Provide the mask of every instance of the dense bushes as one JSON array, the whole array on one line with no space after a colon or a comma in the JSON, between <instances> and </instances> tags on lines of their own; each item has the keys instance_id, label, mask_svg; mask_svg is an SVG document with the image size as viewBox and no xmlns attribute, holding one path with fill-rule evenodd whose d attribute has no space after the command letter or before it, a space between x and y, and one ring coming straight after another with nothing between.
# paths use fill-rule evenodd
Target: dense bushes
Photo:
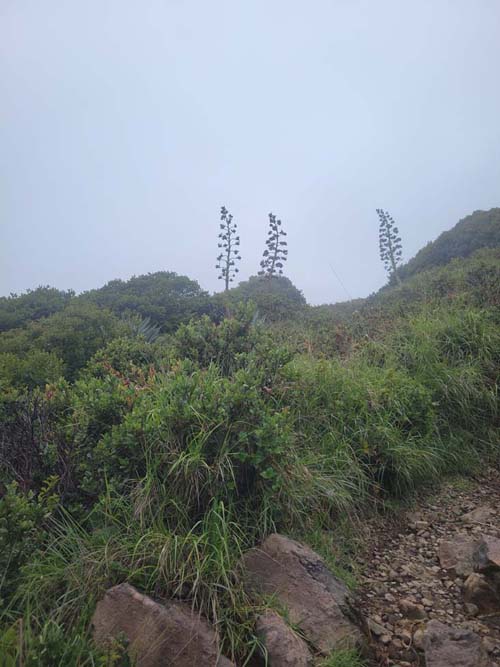
<instances>
[{"instance_id":1,"label":"dense bushes","mask_svg":"<svg viewBox=\"0 0 500 667\"><path fill-rule=\"evenodd\" d=\"M293 284L289 279L283 276L252 276L248 281L244 281L224 295L217 295L214 301L234 305L242 302L246 303L251 302L257 307L257 316L269 322L291 319L297 316L307 303L303 295Z\"/></svg>"},{"instance_id":2,"label":"dense bushes","mask_svg":"<svg viewBox=\"0 0 500 667\"><path fill-rule=\"evenodd\" d=\"M145 275L134 276L127 281L119 280L111 281L101 288L89 291L78 297L81 301L90 302L111 311L120 316L132 313L147 318L161 326L164 332L172 332L182 323L187 323L191 318L209 313L211 309L208 293L201 289L198 283L185 276L180 276L173 272L162 271Z\"/></svg>"},{"instance_id":3,"label":"dense bushes","mask_svg":"<svg viewBox=\"0 0 500 667\"><path fill-rule=\"evenodd\" d=\"M114 338L128 331L127 326L108 311L90 304L80 303L73 303L63 310L49 317L29 323L24 329L13 329L0 335L0 353L15 355L20 359L16 362L11 356L6 360L11 368L12 384L32 387L52 381L60 373L64 372L69 379L73 379L94 353ZM34 366L31 374L26 370L25 355L30 355ZM46 372L45 382L43 376Z\"/></svg>"},{"instance_id":4,"label":"dense bushes","mask_svg":"<svg viewBox=\"0 0 500 667\"><path fill-rule=\"evenodd\" d=\"M36 289L30 290L21 295L13 294L8 297L0 297L0 332L15 328L21 327L31 321L38 320L58 312L68 305L74 296L73 290L62 291L48 286L41 286Z\"/></svg>"},{"instance_id":5,"label":"dense bushes","mask_svg":"<svg viewBox=\"0 0 500 667\"><path fill-rule=\"evenodd\" d=\"M32 349L21 355L10 353L0 353L0 387L14 387L18 388L27 387L32 388L45 386L48 383L54 382L65 373L65 368L64 363L54 352L47 352L43 350Z\"/></svg>"}]
</instances>

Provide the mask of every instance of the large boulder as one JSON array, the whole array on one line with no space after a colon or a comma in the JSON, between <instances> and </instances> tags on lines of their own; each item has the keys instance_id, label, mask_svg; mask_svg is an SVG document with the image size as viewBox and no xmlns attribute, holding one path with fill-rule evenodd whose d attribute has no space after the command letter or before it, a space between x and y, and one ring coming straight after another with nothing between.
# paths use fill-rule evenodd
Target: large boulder
<instances>
[{"instance_id":1,"label":"large boulder","mask_svg":"<svg viewBox=\"0 0 500 667\"><path fill-rule=\"evenodd\" d=\"M454 570L458 575L467 576L472 573L474 569L473 562L475 552L478 544L478 540L467 535L459 534L449 540L441 540L439 547L439 560L442 568L448 570Z\"/></svg>"},{"instance_id":2,"label":"large boulder","mask_svg":"<svg viewBox=\"0 0 500 667\"><path fill-rule=\"evenodd\" d=\"M267 655L267 663L271 667L311 667L312 663L312 656L307 645L286 623L281 616L270 610L268 610L257 619L256 628L257 635L264 645Z\"/></svg>"},{"instance_id":3,"label":"large boulder","mask_svg":"<svg viewBox=\"0 0 500 667\"><path fill-rule=\"evenodd\" d=\"M309 548L282 535L274 534L268 537L259 548L252 549L243 556L241 563L242 576L247 591L273 597L288 610L290 620L299 627L305 637L319 652L327 654L338 648L360 647L364 644L362 634L354 621L358 619L350 593L343 583L336 579L319 556Z\"/></svg>"},{"instance_id":4,"label":"large boulder","mask_svg":"<svg viewBox=\"0 0 500 667\"><path fill-rule=\"evenodd\" d=\"M487 655L482 646L480 636L473 632L452 628L436 620L432 620L427 625L423 640L426 667L490 667Z\"/></svg>"},{"instance_id":5,"label":"large boulder","mask_svg":"<svg viewBox=\"0 0 500 667\"><path fill-rule=\"evenodd\" d=\"M188 605L175 601L160 604L140 593L131 585L124 583L109 589L97 606L92 620L96 645L104 647L109 646L112 641L120 636L125 636L128 641L128 652L138 667L191 667L195 665L205 665L209 667L231 667L232 663L226 658L220 655L216 634L208 622L195 613Z\"/></svg>"}]
</instances>

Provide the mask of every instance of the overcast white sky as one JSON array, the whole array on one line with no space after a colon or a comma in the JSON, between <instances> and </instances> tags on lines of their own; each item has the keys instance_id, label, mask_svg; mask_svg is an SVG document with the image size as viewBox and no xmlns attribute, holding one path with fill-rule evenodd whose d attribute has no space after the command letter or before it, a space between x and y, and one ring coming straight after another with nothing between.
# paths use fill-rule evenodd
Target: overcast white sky
<instances>
[{"instance_id":1,"label":"overcast white sky","mask_svg":"<svg viewBox=\"0 0 500 667\"><path fill-rule=\"evenodd\" d=\"M238 222L242 241L241 278L256 273L265 240L268 211L276 212L288 232L289 260L286 272L312 303L341 301L348 297L330 267L331 263L352 296L365 296L386 280L378 256L376 207L388 208L400 226L406 258L473 210L500 206L500 0L53 0L0 0L0 294L45 284L79 291L102 285L110 279L166 269L189 275L210 291L220 288L215 269L219 206L226 204Z\"/></svg>"}]
</instances>

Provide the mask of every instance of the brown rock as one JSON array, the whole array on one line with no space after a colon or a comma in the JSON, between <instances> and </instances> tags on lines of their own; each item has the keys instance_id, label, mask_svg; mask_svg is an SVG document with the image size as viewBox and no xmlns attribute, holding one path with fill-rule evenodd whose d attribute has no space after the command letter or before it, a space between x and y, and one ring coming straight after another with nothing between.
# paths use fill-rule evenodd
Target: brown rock
<instances>
[{"instance_id":1,"label":"brown rock","mask_svg":"<svg viewBox=\"0 0 500 667\"><path fill-rule=\"evenodd\" d=\"M92 620L95 644L104 647L120 635L125 635L129 643L128 648L129 655L136 660L137 667L164 667L175 664L176 667L191 667L195 665L207 665L207 667L231 667L232 663L219 653L216 634L209 624L192 610L188 605L175 601L160 604L140 593L133 587L125 583L109 589L102 600L98 603Z\"/></svg>"},{"instance_id":2,"label":"brown rock","mask_svg":"<svg viewBox=\"0 0 500 667\"><path fill-rule=\"evenodd\" d=\"M346 648L364 645L362 634L353 622L357 616L350 593L343 583L334 577L318 554L307 547L279 534L273 534L268 537L260 547L252 549L243 556L241 563L244 584L247 590L261 594L275 596L278 601L288 609L290 620L300 628L309 642L319 651L326 654L339 647Z\"/></svg>"},{"instance_id":3,"label":"brown rock","mask_svg":"<svg viewBox=\"0 0 500 667\"><path fill-rule=\"evenodd\" d=\"M270 610L268 610L257 619L256 630L257 634L263 643L266 650L268 663L270 667L310 667L312 664L312 656L305 642L296 634L292 630L278 614Z\"/></svg>"},{"instance_id":4,"label":"brown rock","mask_svg":"<svg viewBox=\"0 0 500 667\"><path fill-rule=\"evenodd\" d=\"M477 545L477 541L466 535L458 535L450 540L441 540L439 547L439 560L442 568L449 570L453 570L460 575L467 576L473 572L473 560Z\"/></svg>"},{"instance_id":5,"label":"brown rock","mask_svg":"<svg viewBox=\"0 0 500 667\"><path fill-rule=\"evenodd\" d=\"M484 536L476 546L473 558L474 569L479 572L485 573L486 572L491 573L496 571L500 571L500 539L494 537Z\"/></svg>"},{"instance_id":6,"label":"brown rock","mask_svg":"<svg viewBox=\"0 0 500 667\"><path fill-rule=\"evenodd\" d=\"M497 588L488 581L485 576L477 573L472 573L467 579L464 584L464 598L467 603L475 605L481 613L487 613L500 610L500 594Z\"/></svg>"},{"instance_id":7,"label":"brown rock","mask_svg":"<svg viewBox=\"0 0 500 667\"><path fill-rule=\"evenodd\" d=\"M411 601L406 599L402 599L399 603L400 610L404 617L414 620L420 620L426 618L427 614L426 613L423 605L415 603Z\"/></svg>"},{"instance_id":8,"label":"brown rock","mask_svg":"<svg viewBox=\"0 0 500 667\"><path fill-rule=\"evenodd\" d=\"M432 620L427 625L425 632L423 644L425 653L426 667L489 667L487 656L482 646L480 636L470 631L461 630L452 628L436 620Z\"/></svg>"}]
</instances>

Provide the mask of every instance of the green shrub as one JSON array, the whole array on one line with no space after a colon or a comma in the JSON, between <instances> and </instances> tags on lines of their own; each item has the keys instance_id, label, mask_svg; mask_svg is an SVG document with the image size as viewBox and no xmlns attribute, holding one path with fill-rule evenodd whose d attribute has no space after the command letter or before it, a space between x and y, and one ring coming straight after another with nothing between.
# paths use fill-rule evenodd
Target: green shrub
<instances>
[{"instance_id":1,"label":"green shrub","mask_svg":"<svg viewBox=\"0 0 500 667\"><path fill-rule=\"evenodd\" d=\"M21 388L25 387L31 389L37 387L43 387L47 384L55 382L64 375L64 363L56 354L41 350L33 349L26 352L22 357L12 353L0 353L0 387L12 387Z\"/></svg>"},{"instance_id":2,"label":"green shrub","mask_svg":"<svg viewBox=\"0 0 500 667\"><path fill-rule=\"evenodd\" d=\"M294 318L306 306L306 301L301 291L296 288L288 278L281 276L253 276L247 281L241 282L237 287L230 290L227 294L215 296L214 301L233 307L239 303L252 303L256 306L259 317L264 319L268 322L280 321Z\"/></svg>"},{"instance_id":3,"label":"green shrub","mask_svg":"<svg viewBox=\"0 0 500 667\"><path fill-rule=\"evenodd\" d=\"M208 293L200 288L197 282L174 272L161 271L133 277L126 281L120 280L111 281L101 288L84 293L77 299L83 303L90 303L112 312L120 316L139 315L144 318L150 318L151 322L159 324L164 332L174 332L181 323L187 323L191 318L209 314L212 309Z\"/></svg>"},{"instance_id":4,"label":"green shrub","mask_svg":"<svg viewBox=\"0 0 500 667\"><path fill-rule=\"evenodd\" d=\"M127 327L110 312L88 303L74 302L61 311L46 318L28 323L25 329L13 330L0 334L0 352L16 354L22 356L31 351L36 350L57 356L64 364L66 376L73 380L79 371L96 352L114 338L127 333Z\"/></svg>"},{"instance_id":5,"label":"green shrub","mask_svg":"<svg viewBox=\"0 0 500 667\"><path fill-rule=\"evenodd\" d=\"M160 342L151 344L139 338L131 338L121 337L113 340L96 352L85 367L84 377L92 376L103 377L112 373L126 377L140 369L147 371L161 362L166 352L162 354L162 346Z\"/></svg>"},{"instance_id":6,"label":"green shrub","mask_svg":"<svg viewBox=\"0 0 500 667\"><path fill-rule=\"evenodd\" d=\"M55 353L65 362L68 378L74 378L79 370L83 367L93 354L113 338L118 337L124 330L124 325L110 312L90 304L74 303L58 313L42 321L33 323L30 328L33 344L36 348Z\"/></svg>"},{"instance_id":7,"label":"green shrub","mask_svg":"<svg viewBox=\"0 0 500 667\"><path fill-rule=\"evenodd\" d=\"M0 606L5 605L16 589L21 577L20 567L32 557L34 553L40 546L44 537L43 526L51 515L58 501L57 497L52 491L54 485L57 480L53 478L47 481L38 498L31 492L21 493L16 482L11 482L6 488L0 500Z\"/></svg>"},{"instance_id":8,"label":"green shrub","mask_svg":"<svg viewBox=\"0 0 500 667\"><path fill-rule=\"evenodd\" d=\"M49 439L50 421L50 408L44 391L37 389L31 392L12 389L0 393L0 482L6 484L16 479L24 489L37 488L52 471L47 469L44 460L44 453Z\"/></svg>"},{"instance_id":9,"label":"green shrub","mask_svg":"<svg viewBox=\"0 0 500 667\"><path fill-rule=\"evenodd\" d=\"M189 364L185 362L156 381L138 396L133 407L120 424L103 436L93 451L88 480L95 486L105 478L123 487L130 480L139 480L146 477L161 480L173 502L195 517L204 512L212 498L216 497L229 504L255 495L262 485L276 488L285 483L283 470L293 450L293 437L286 412L275 409L262 387L262 374L239 369L231 378L224 377L214 364L205 370L190 369Z\"/></svg>"},{"instance_id":10,"label":"green shrub","mask_svg":"<svg viewBox=\"0 0 500 667\"><path fill-rule=\"evenodd\" d=\"M20 295L12 294L8 297L0 297L0 331L5 331L23 326L29 322L47 317L61 310L68 305L74 296L73 290L63 291L47 286L41 286L33 290L28 290L24 293Z\"/></svg>"}]
</instances>

